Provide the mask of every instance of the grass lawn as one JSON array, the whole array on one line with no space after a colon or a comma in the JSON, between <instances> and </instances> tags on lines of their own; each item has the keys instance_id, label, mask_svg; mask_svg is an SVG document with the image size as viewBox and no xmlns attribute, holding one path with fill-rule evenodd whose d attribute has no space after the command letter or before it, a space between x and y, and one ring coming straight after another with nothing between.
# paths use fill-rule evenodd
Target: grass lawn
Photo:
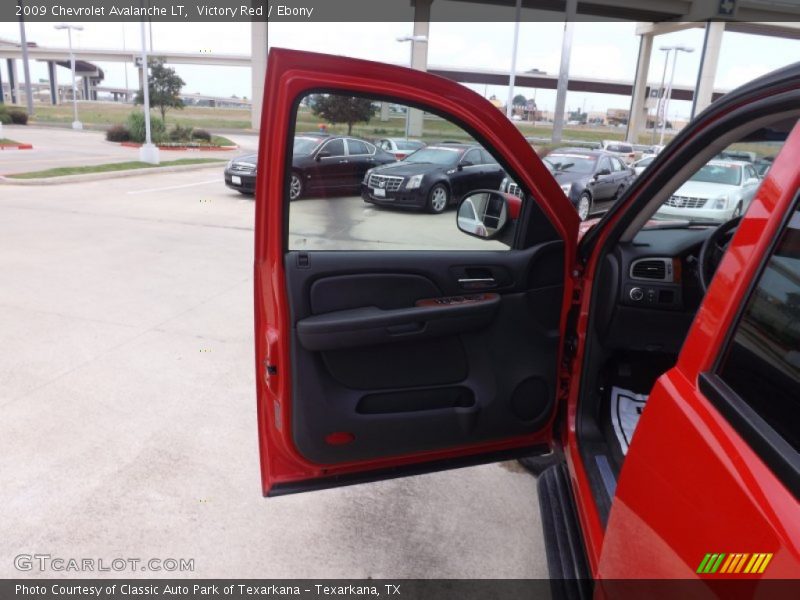
<instances>
[{"instance_id":1,"label":"grass lawn","mask_svg":"<svg viewBox=\"0 0 800 600\"><path fill-rule=\"evenodd\" d=\"M352 134L369 140L384 137L405 137L405 119L403 115L391 114L388 121L381 121L379 115L374 116L368 123L357 123L353 125ZM434 115L426 114L424 119L422 140L428 143L444 140L465 141L472 141L472 137L459 127ZM614 140L623 140L626 129L617 128L581 126L564 128L564 139L598 142L605 139ZM307 107L301 106L298 111L296 132L316 132L323 120L313 114ZM513 123L525 137L551 138L553 127L526 122L514 121ZM342 124L333 125L326 124L330 133L347 134L347 126ZM652 133L648 132L640 135L640 142L649 144ZM543 142L543 146L551 146Z\"/></svg>"},{"instance_id":2,"label":"grass lawn","mask_svg":"<svg viewBox=\"0 0 800 600\"><path fill-rule=\"evenodd\" d=\"M17 145L20 143L16 141L11 139L5 138L0 138L0 145Z\"/></svg>"},{"instance_id":3,"label":"grass lawn","mask_svg":"<svg viewBox=\"0 0 800 600\"><path fill-rule=\"evenodd\" d=\"M182 159L162 162L158 165L153 165L145 162L135 161L102 164L89 166L67 167L62 167L30 172L6 175L7 178L22 179L46 178L81 174L98 173L147 168L212 163L222 163L227 162L223 159L211 158L194 158L190 159Z\"/></svg>"},{"instance_id":4,"label":"grass lawn","mask_svg":"<svg viewBox=\"0 0 800 600\"><path fill-rule=\"evenodd\" d=\"M170 130L175 125L188 126L204 129L224 128L237 129L249 129L251 126L249 109L197 107L186 107L182 110L169 110L166 116L167 126ZM117 124L123 124L131 112L143 110L141 106L122 103L104 102L78 102L79 120L87 125L106 127ZM48 105L36 105L35 116L28 122L32 125L38 123L71 123L73 119L72 103L54 106ZM151 114L160 117L159 111L155 110Z\"/></svg>"}]
</instances>

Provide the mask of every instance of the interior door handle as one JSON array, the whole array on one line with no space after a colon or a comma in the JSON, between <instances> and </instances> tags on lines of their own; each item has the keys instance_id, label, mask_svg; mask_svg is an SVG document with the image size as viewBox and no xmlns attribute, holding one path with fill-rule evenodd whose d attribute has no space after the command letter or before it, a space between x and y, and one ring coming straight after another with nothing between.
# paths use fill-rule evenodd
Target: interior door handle
<instances>
[{"instance_id":1,"label":"interior door handle","mask_svg":"<svg viewBox=\"0 0 800 600\"><path fill-rule=\"evenodd\" d=\"M491 277L485 278L462 278L458 279L459 286L465 290L478 290L491 289L497 287L497 282L495 278Z\"/></svg>"}]
</instances>

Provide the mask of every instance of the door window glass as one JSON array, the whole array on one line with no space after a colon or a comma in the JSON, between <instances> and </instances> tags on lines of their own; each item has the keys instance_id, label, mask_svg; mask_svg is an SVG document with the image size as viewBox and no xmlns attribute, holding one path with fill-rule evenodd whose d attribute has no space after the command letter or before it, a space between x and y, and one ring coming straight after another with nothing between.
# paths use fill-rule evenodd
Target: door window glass
<instances>
[{"instance_id":1,"label":"door window glass","mask_svg":"<svg viewBox=\"0 0 800 600\"><path fill-rule=\"evenodd\" d=\"M484 162L484 156L490 154L463 128L441 117L395 103L390 103L388 112L380 110L382 102L365 98L330 93L309 95L298 104L294 129L297 138L305 136L322 145L316 153L294 154L286 176L289 217L289 250L503 250L509 247L498 240L484 240L464 234L457 227L456 208L461 199L474 190L499 189L507 174L496 161ZM411 138L420 149L398 162L392 153L375 152L375 145L392 149L391 138ZM307 134L321 125L331 137ZM458 169L461 161L468 161L482 168ZM503 240L514 239L504 233Z\"/></svg>"},{"instance_id":2,"label":"door window glass","mask_svg":"<svg viewBox=\"0 0 800 600\"><path fill-rule=\"evenodd\" d=\"M321 152L328 152L330 157L340 157L345 155L343 139L338 138L329 141L321 148Z\"/></svg>"},{"instance_id":3,"label":"door window glass","mask_svg":"<svg viewBox=\"0 0 800 600\"><path fill-rule=\"evenodd\" d=\"M348 138L347 142L348 150L349 155L364 155L369 154L369 150L367 144L359 140Z\"/></svg>"},{"instance_id":4,"label":"door window glass","mask_svg":"<svg viewBox=\"0 0 800 600\"><path fill-rule=\"evenodd\" d=\"M729 348L718 373L726 384L796 450L800 453L800 428L797 423L800 412L800 207L797 208L779 238L775 251L768 260L737 326Z\"/></svg>"}]
</instances>

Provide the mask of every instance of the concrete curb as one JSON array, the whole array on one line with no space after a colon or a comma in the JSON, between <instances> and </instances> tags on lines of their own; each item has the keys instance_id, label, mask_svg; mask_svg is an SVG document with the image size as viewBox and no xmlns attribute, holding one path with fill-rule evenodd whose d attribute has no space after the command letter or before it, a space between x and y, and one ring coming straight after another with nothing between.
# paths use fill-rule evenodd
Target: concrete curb
<instances>
[{"instance_id":1,"label":"concrete curb","mask_svg":"<svg viewBox=\"0 0 800 600\"><path fill-rule=\"evenodd\" d=\"M217 163L210 163L187 165L122 170L100 173L92 173L33 179L16 179L0 176L0 184L7 185L52 185L103 180L144 175L155 173L165 173L198 170L212 168L221 168L226 163L222 160Z\"/></svg>"}]
</instances>

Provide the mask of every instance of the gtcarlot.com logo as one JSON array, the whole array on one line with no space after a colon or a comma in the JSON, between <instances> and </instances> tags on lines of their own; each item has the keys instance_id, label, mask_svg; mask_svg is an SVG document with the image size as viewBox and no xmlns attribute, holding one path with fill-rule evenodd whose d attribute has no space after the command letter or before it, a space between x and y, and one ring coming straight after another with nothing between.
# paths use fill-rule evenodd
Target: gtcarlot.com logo
<instances>
[{"instance_id":1,"label":"gtcarlot.com logo","mask_svg":"<svg viewBox=\"0 0 800 600\"><path fill-rule=\"evenodd\" d=\"M139 571L170 572L194 572L194 559L176 558L152 558L146 559L126 557L106 558L95 558L55 557L49 554L21 554L14 557L14 566L18 571L61 572L121 572L128 571L135 572Z\"/></svg>"},{"instance_id":2,"label":"gtcarlot.com logo","mask_svg":"<svg viewBox=\"0 0 800 600\"><path fill-rule=\"evenodd\" d=\"M709 575L718 574L763 574L773 557L773 553L707 553L702 560L696 571L699 574L705 574Z\"/></svg>"}]
</instances>

